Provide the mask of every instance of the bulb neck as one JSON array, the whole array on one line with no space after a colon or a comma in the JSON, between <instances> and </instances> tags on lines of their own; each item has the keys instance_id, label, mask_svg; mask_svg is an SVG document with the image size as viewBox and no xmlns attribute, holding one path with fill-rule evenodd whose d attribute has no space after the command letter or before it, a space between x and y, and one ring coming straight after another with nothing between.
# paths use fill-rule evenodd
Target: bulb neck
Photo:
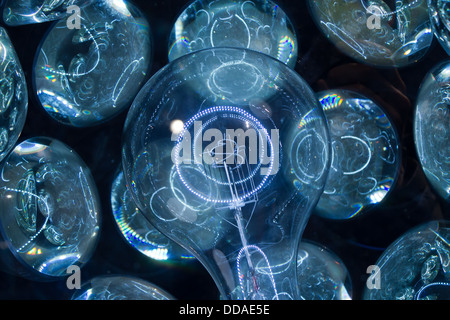
<instances>
[{"instance_id":1,"label":"bulb neck","mask_svg":"<svg viewBox=\"0 0 450 320\"><path fill-rule=\"evenodd\" d=\"M296 257L297 247L297 243L287 243L283 242L276 245L266 248L254 245L248 245L242 248L232 257L226 257L220 249L214 248L210 253L212 257L207 260L215 262L210 266L206 266L215 281L221 294L221 298L225 300L297 300L298 291L296 271L297 261Z\"/></svg>"}]
</instances>

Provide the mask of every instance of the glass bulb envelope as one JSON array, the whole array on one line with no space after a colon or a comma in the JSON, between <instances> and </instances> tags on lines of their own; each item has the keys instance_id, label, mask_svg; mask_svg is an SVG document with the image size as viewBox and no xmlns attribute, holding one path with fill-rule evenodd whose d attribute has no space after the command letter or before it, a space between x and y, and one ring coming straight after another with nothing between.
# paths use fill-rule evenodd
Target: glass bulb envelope
<instances>
[{"instance_id":1,"label":"glass bulb envelope","mask_svg":"<svg viewBox=\"0 0 450 320\"><path fill-rule=\"evenodd\" d=\"M214 48L195 52L174 61L162 69L144 86L131 107L124 129L123 166L126 181L138 207L157 229L192 252L207 269L215 281L224 299L296 299L298 295L295 274L297 247L303 229L324 187L330 160L330 146L327 124L323 113L313 92L300 76L280 61L254 51L232 48Z\"/></svg>"},{"instance_id":2,"label":"glass bulb envelope","mask_svg":"<svg viewBox=\"0 0 450 320\"><path fill-rule=\"evenodd\" d=\"M432 221L413 228L402 235L384 251L376 263L377 269L372 275L377 288L371 289L365 288L363 299L369 300L450 300L450 230L448 221Z\"/></svg>"},{"instance_id":3,"label":"glass bulb envelope","mask_svg":"<svg viewBox=\"0 0 450 320\"><path fill-rule=\"evenodd\" d=\"M111 204L113 216L116 223L121 234L127 243L146 256L157 261L167 262L168 264L191 260L194 258L184 249L161 233L153 227L136 206L128 189L122 172L119 172L113 182L111 194Z\"/></svg>"},{"instance_id":4,"label":"glass bulb envelope","mask_svg":"<svg viewBox=\"0 0 450 320\"><path fill-rule=\"evenodd\" d=\"M319 244L305 240L302 240L299 246L298 255L298 282L302 299L307 300L351 300L352 290L352 285L350 275L343 261L333 252L327 248Z\"/></svg>"},{"instance_id":5,"label":"glass bulb envelope","mask_svg":"<svg viewBox=\"0 0 450 320\"><path fill-rule=\"evenodd\" d=\"M450 55L450 5L449 1L445 0L428 0L429 13L434 34L445 51Z\"/></svg>"},{"instance_id":6,"label":"glass bulb envelope","mask_svg":"<svg viewBox=\"0 0 450 320\"><path fill-rule=\"evenodd\" d=\"M285 63L291 67L295 67L298 51L298 41L294 27L284 11L275 3L269 0L211 0L205 1L195 0L179 15L173 27L169 41L169 60L171 61L183 55L203 49L217 47L233 47L250 49L269 55Z\"/></svg>"},{"instance_id":7,"label":"glass bulb envelope","mask_svg":"<svg viewBox=\"0 0 450 320\"><path fill-rule=\"evenodd\" d=\"M16 52L6 30L0 26L0 54L1 58L0 63L0 161L3 160L14 147L24 127L28 110L28 95L26 79Z\"/></svg>"},{"instance_id":8,"label":"glass bulb envelope","mask_svg":"<svg viewBox=\"0 0 450 320\"><path fill-rule=\"evenodd\" d=\"M30 138L19 144L4 161L1 168L0 205L2 209L0 213L0 227L3 240L7 242L11 255L1 254L0 260L25 277L38 280L52 280L67 275L67 270L71 265L83 266L90 258L96 247L101 221L99 199L94 181L87 166L75 152L60 141L44 137ZM21 266L12 261L19 261Z\"/></svg>"},{"instance_id":9,"label":"glass bulb envelope","mask_svg":"<svg viewBox=\"0 0 450 320\"><path fill-rule=\"evenodd\" d=\"M3 19L6 24L10 26L14 26L30 24L41 23L66 18L75 12L73 11L81 7L88 5L95 0L6 0L3 9Z\"/></svg>"},{"instance_id":10,"label":"glass bulb envelope","mask_svg":"<svg viewBox=\"0 0 450 320\"><path fill-rule=\"evenodd\" d=\"M400 170L401 159L400 142L397 131L389 117L375 102L360 94L349 90L331 90L317 93L318 98L327 118L332 144L332 160L328 178L324 192L316 208L316 212L321 216L332 219L350 219L361 215L380 203L386 198L395 184Z\"/></svg>"},{"instance_id":11,"label":"glass bulb envelope","mask_svg":"<svg viewBox=\"0 0 450 320\"><path fill-rule=\"evenodd\" d=\"M80 29L69 29L63 19L54 23L42 40L36 56L33 68L33 85L39 101L46 112L54 119L66 125L77 127L89 127L103 123L111 119L128 108L145 80L151 64L152 52L149 24L145 16L135 7L121 0L102 0L80 9Z\"/></svg>"},{"instance_id":12,"label":"glass bulb envelope","mask_svg":"<svg viewBox=\"0 0 450 320\"><path fill-rule=\"evenodd\" d=\"M426 0L401 0L397 1L389 0L308 0L312 16L316 24L326 37L344 53L360 62L381 67L402 67L414 63L423 58L430 48L434 37L431 26Z\"/></svg>"},{"instance_id":13,"label":"glass bulb envelope","mask_svg":"<svg viewBox=\"0 0 450 320\"><path fill-rule=\"evenodd\" d=\"M450 136L449 132L450 124L450 89L449 85L450 77L450 61L447 60L433 67L425 77L422 82L417 98L414 125L414 136L417 153L426 176L431 184L439 195L450 202Z\"/></svg>"},{"instance_id":14,"label":"glass bulb envelope","mask_svg":"<svg viewBox=\"0 0 450 320\"><path fill-rule=\"evenodd\" d=\"M109 300L130 300L134 301L141 300L175 300L175 298L171 295L157 286L142 279L130 276L120 275L109 275L96 277L83 284L81 288L76 291L72 297L72 300L89 300L98 301Z\"/></svg>"}]
</instances>

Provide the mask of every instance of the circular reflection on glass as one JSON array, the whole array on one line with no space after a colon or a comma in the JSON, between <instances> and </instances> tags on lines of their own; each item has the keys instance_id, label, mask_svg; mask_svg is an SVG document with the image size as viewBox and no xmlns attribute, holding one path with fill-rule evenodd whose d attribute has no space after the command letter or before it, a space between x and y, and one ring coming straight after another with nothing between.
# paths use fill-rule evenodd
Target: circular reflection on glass
<instances>
[{"instance_id":1,"label":"circular reflection on glass","mask_svg":"<svg viewBox=\"0 0 450 320\"><path fill-rule=\"evenodd\" d=\"M326 119L313 92L300 76L280 61L255 51L235 48L213 48L195 52L174 61L156 74L142 89L132 106L125 125L123 151L123 163L125 179L135 202L143 213L157 229L183 246L188 247L212 275L225 299L278 299L297 296L284 287L284 279L295 279L295 251L301 233L324 187L330 160L330 147ZM297 288L293 282L291 288Z\"/></svg>"},{"instance_id":2,"label":"circular reflection on glass","mask_svg":"<svg viewBox=\"0 0 450 320\"><path fill-rule=\"evenodd\" d=\"M336 256L333 252L322 246L308 241L303 241L299 244L298 257L298 265L297 269L298 275L298 284L300 288L301 299L308 300L351 300L352 288L351 279L347 269L340 258Z\"/></svg>"},{"instance_id":3,"label":"circular reflection on glass","mask_svg":"<svg viewBox=\"0 0 450 320\"><path fill-rule=\"evenodd\" d=\"M450 55L450 5L449 1L445 0L428 0L428 4L430 17L433 30L436 37L446 52Z\"/></svg>"},{"instance_id":4,"label":"circular reflection on glass","mask_svg":"<svg viewBox=\"0 0 450 320\"><path fill-rule=\"evenodd\" d=\"M348 219L359 215L385 199L396 180L400 166L400 156L399 140L396 131L388 117L381 108L372 101L361 95L351 91L343 90L334 90L317 93L317 95L327 118L332 142L332 159L329 174L324 193L321 197L316 209L317 213L324 217L334 219Z\"/></svg>"},{"instance_id":5,"label":"circular reflection on glass","mask_svg":"<svg viewBox=\"0 0 450 320\"><path fill-rule=\"evenodd\" d=\"M218 47L234 47L251 49L271 56L285 63L291 67L295 67L298 51L298 43L294 27L285 13L278 5L269 0L209 0L205 1L195 0L182 12L176 21L172 30L169 42L169 60L171 61L189 53L207 48Z\"/></svg>"},{"instance_id":6,"label":"circular reflection on glass","mask_svg":"<svg viewBox=\"0 0 450 320\"><path fill-rule=\"evenodd\" d=\"M121 233L127 242L138 251L151 258L160 261L165 261L169 262L189 260L193 259L192 255L184 249L154 228L136 206L126 185L122 172L120 172L115 179L113 183L111 197L111 202L114 218L118 226Z\"/></svg>"},{"instance_id":7,"label":"circular reflection on glass","mask_svg":"<svg viewBox=\"0 0 450 320\"><path fill-rule=\"evenodd\" d=\"M78 8L85 6L93 2L93 0L6 0L3 10L3 19L6 24L12 26L40 23L61 19L77 13Z\"/></svg>"},{"instance_id":8,"label":"circular reflection on glass","mask_svg":"<svg viewBox=\"0 0 450 320\"><path fill-rule=\"evenodd\" d=\"M416 149L424 171L428 179L438 194L448 201L450 201L450 138L449 130L450 126L450 61L446 61L434 67L426 76L421 85L417 99L417 103L415 115L414 129Z\"/></svg>"},{"instance_id":9,"label":"circular reflection on glass","mask_svg":"<svg viewBox=\"0 0 450 320\"><path fill-rule=\"evenodd\" d=\"M61 20L53 25L42 41L40 49L37 54L33 76L35 89L40 102L45 110L55 119L65 124L77 127L93 126L106 121L128 108L141 86L149 69L151 57L151 47L148 21L136 8L119 0L102 0L81 9L81 24L79 29L68 29L65 20Z\"/></svg>"},{"instance_id":10,"label":"circular reflection on glass","mask_svg":"<svg viewBox=\"0 0 450 320\"><path fill-rule=\"evenodd\" d=\"M450 238L449 221L432 221L408 231L388 247L376 263L376 267L372 272L373 283L374 289L365 289L363 299L368 300L450 300L450 248L449 244Z\"/></svg>"},{"instance_id":11,"label":"circular reflection on glass","mask_svg":"<svg viewBox=\"0 0 450 320\"><path fill-rule=\"evenodd\" d=\"M63 143L49 138L40 137L27 140L18 145L4 161L1 174L2 184L0 188L0 224L3 237L9 244L10 249L17 259L30 269L30 275L56 277L65 276L67 268L72 265L83 265L88 261L96 246L99 231L100 217L99 200L96 187L89 170L77 154Z\"/></svg>"},{"instance_id":12,"label":"circular reflection on glass","mask_svg":"<svg viewBox=\"0 0 450 320\"><path fill-rule=\"evenodd\" d=\"M2 57L0 64L0 161L4 159L7 155L14 147L23 129L27 115L28 105L28 97L26 80L19 60L13 46L5 29L0 27L0 53Z\"/></svg>"},{"instance_id":13,"label":"circular reflection on glass","mask_svg":"<svg viewBox=\"0 0 450 320\"><path fill-rule=\"evenodd\" d=\"M174 297L160 288L153 284L138 278L129 276L113 275L109 276L104 276L96 277L83 284L81 288L76 291L72 297L72 300L175 300Z\"/></svg>"},{"instance_id":14,"label":"circular reflection on glass","mask_svg":"<svg viewBox=\"0 0 450 320\"><path fill-rule=\"evenodd\" d=\"M327 38L343 52L352 58L371 65L389 67L402 67L413 63L421 59L425 55L433 41L433 36L426 0L412 0L394 1L372 0L327 0L319 1L309 0L309 4L313 18L318 26Z\"/></svg>"}]
</instances>

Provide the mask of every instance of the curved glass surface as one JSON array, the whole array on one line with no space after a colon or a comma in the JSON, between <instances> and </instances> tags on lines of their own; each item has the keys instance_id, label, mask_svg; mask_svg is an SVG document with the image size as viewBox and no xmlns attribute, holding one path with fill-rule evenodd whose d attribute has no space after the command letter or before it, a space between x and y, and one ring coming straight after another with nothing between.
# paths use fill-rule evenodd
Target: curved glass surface
<instances>
[{"instance_id":1,"label":"curved glass surface","mask_svg":"<svg viewBox=\"0 0 450 320\"><path fill-rule=\"evenodd\" d=\"M34 89L43 108L52 118L64 124L76 127L86 127L100 124L111 119L128 108L144 82L150 67L152 55L151 38L148 22L141 12L131 5L120 0L104 0L82 8L80 12L80 28L69 29L64 19L53 24L47 34L42 40L35 59L33 77Z\"/></svg>"},{"instance_id":2,"label":"curved glass surface","mask_svg":"<svg viewBox=\"0 0 450 320\"><path fill-rule=\"evenodd\" d=\"M8 242L9 248L19 261L31 270L30 274L44 278L65 276L68 268L73 265L81 266L88 262L97 244L101 220L100 211L100 204L95 183L86 165L74 151L60 141L44 137L30 138L19 144L3 162L1 169L0 205L2 209L0 213L0 225L3 238Z\"/></svg>"},{"instance_id":3,"label":"curved glass surface","mask_svg":"<svg viewBox=\"0 0 450 320\"><path fill-rule=\"evenodd\" d=\"M295 280L296 248L303 229L324 187L330 160L330 148L327 124L323 113L313 92L300 76L284 64L266 55L249 50L228 48L212 48L193 53L176 60L161 70L146 84L137 97L128 115L124 130L123 167L125 178L138 207L157 229L190 250L205 266L216 282L224 298L241 299L291 299L297 296ZM284 282L286 278L293 281L289 286Z\"/></svg>"}]
</instances>

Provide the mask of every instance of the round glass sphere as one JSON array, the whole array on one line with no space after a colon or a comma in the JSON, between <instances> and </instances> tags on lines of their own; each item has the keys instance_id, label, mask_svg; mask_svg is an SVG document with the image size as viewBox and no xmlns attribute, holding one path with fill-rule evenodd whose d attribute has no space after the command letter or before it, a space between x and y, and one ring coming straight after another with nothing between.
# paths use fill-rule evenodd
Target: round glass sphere
<instances>
[{"instance_id":1,"label":"round glass sphere","mask_svg":"<svg viewBox=\"0 0 450 320\"><path fill-rule=\"evenodd\" d=\"M331 90L317 93L318 98L327 118L332 144L332 159L328 179L323 193L316 208L317 214L330 219L349 219L360 215L385 199L396 180L400 168L401 154L397 132L389 118L383 110L371 100L357 93L346 90Z\"/></svg>"},{"instance_id":2,"label":"round glass sphere","mask_svg":"<svg viewBox=\"0 0 450 320\"><path fill-rule=\"evenodd\" d=\"M224 299L275 299L295 296L288 288L296 288L295 282L286 288L284 282L275 278L285 279L286 275L279 271L294 271L287 279L295 279L295 251L302 231L325 185L330 159L329 135L325 117L312 90L298 74L281 62L266 55L250 50L231 48L213 48L195 52L175 60L152 77L139 93L130 110L125 124L122 154L125 180L138 207L157 229L192 252L212 275Z\"/></svg>"},{"instance_id":3,"label":"round glass sphere","mask_svg":"<svg viewBox=\"0 0 450 320\"><path fill-rule=\"evenodd\" d=\"M427 74L420 87L417 99L414 126L414 135L417 152L423 169L429 181L439 195L450 202L450 136L449 132L450 124L450 89L448 84L450 80L450 61L446 61L437 65Z\"/></svg>"},{"instance_id":4,"label":"round glass sphere","mask_svg":"<svg viewBox=\"0 0 450 320\"><path fill-rule=\"evenodd\" d=\"M93 2L95 0L6 0L6 1L3 7L3 21L8 25L13 26L40 23L61 19L69 16L78 10L78 8L85 6ZM77 8L71 6L73 6L79 7Z\"/></svg>"},{"instance_id":5,"label":"round glass sphere","mask_svg":"<svg viewBox=\"0 0 450 320\"><path fill-rule=\"evenodd\" d=\"M2 183L0 189L0 226L3 240L7 242L12 253L26 268L31 277L50 279L67 275L67 268L73 265L81 266L89 260L96 246L99 232L100 218L100 202L94 181L87 166L75 152L60 141L44 137L36 137L20 143L3 162L1 169Z\"/></svg>"},{"instance_id":6,"label":"round glass sphere","mask_svg":"<svg viewBox=\"0 0 450 320\"><path fill-rule=\"evenodd\" d=\"M208 48L219 47L233 47L251 49L271 56L285 63L291 67L295 67L298 53L298 43L295 29L284 11L276 4L269 0L209 0L205 1L195 0L180 14L173 27L169 42L169 60L171 61L189 53Z\"/></svg>"},{"instance_id":7,"label":"round glass sphere","mask_svg":"<svg viewBox=\"0 0 450 320\"><path fill-rule=\"evenodd\" d=\"M428 4L431 23L434 33L436 37L446 52L450 55L450 3L445 0L428 0Z\"/></svg>"},{"instance_id":8,"label":"round glass sphere","mask_svg":"<svg viewBox=\"0 0 450 320\"><path fill-rule=\"evenodd\" d=\"M139 278L129 276L113 275L105 276L96 277L85 283L72 295L72 300L98 300L131 300L135 301L140 300L175 300L175 298L171 295L155 285Z\"/></svg>"},{"instance_id":9,"label":"round glass sphere","mask_svg":"<svg viewBox=\"0 0 450 320\"><path fill-rule=\"evenodd\" d=\"M432 43L433 38L426 0L406 0L398 1L376 0L326 0L320 1L308 0L312 16L319 28L330 41L345 54L358 61L371 65L385 67L401 67L412 64L424 57Z\"/></svg>"},{"instance_id":10,"label":"round glass sphere","mask_svg":"<svg viewBox=\"0 0 450 320\"><path fill-rule=\"evenodd\" d=\"M372 289L365 287L364 300L450 300L450 251L449 247L450 235L449 221L433 221L421 225L407 232L389 246L376 262L377 267L369 280L373 281Z\"/></svg>"},{"instance_id":11,"label":"round glass sphere","mask_svg":"<svg viewBox=\"0 0 450 320\"><path fill-rule=\"evenodd\" d=\"M28 108L28 100L27 83L21 65L14 48L5 29L0 27L0 53L2 57L0 64L0 161L3 160L14 147L23 129L26 120Z\"/></svg>"},{"instance_id":12,"label":"round glass sphere","mask_svg":"<svg viewBox=\"0 0 450 320\"><path fill-rule=\"evenodd\" d=\"M122 172L119 172L113 183L111 195L111 204L115 221L124 239L134 248L145 255L155 260L167 262L177 262L190 260L194 257L183 248L154 228L136 206L128 189Z\"/></svg>"},{"instance_id":13,"label":"round glass sphere","mask_svg":"<svg viewBox=\"0 0 450 320\"><path fill-rule=\"evenodd\" d=\"M135 7L120 0L102 0L80 9L80 28L69 29L64 19L55 23L43 39L35 61L33 77L35 89L39 100L46 112L53 118L67 125L78 127L93 126L109 120L129 107L145 80L150 67L151 53L151 45L148 21Z\"/></svg>"},{"instance_id":14,"label":"round glass sphere","mask_svg":"<svg viewBox=\"0 0 450 320\"><path fill-rule=\"evenodd\" d=\"M341 259L328 249L321 245L304 240L299 244L298 257L298 265L297 269L298 275L298 284L300 288L301 299L308 300L351 300L352 290L351 278L347 269Z\"/></svg>"}]
</instances>

